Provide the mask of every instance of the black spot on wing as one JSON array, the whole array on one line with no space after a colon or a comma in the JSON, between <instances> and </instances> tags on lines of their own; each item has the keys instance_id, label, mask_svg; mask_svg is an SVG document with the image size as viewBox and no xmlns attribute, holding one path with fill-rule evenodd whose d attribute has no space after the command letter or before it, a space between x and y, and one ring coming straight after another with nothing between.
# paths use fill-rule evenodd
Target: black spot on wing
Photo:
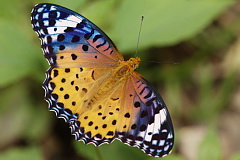
<instances>
[{"instance_id":1,"label":"black spot on wing","mask_svg":"<svg viewBox=\"0 0 240 160\"><path fill-rule=\"evenodd\" d=\"M61 42L62 41L66 38L65 37L63 34L59 34L57 37L57 41Z\"/></svg>"},{"instance_id":2,"label":"black spot on wing","mask_svg":"<svg viewBox=\"0 0 240 160\"><path fill-rule=\"evenodd\" d=\"M86 20L84 19L79 23L77 24L76 28L80 29L84 28L87 24L86 25Z\"/></svg>"},{"instance_id":3,"label":"black spot on wing","mask_svg":"<svg viewBox=\"0 0 240 160\"><path fill-rule=\"evenodd\" d=\"M49 18L53 18L53 19L57 18L57 12L55 11L50 11L49 14Z\"/></svg>"},{"instance_id":4,"label":"black spot on wing","mask_svg":"<svg viewBox=\"0 0 240 160\"><path fill-rule=\"evenodd\" d=\"M60 45L59 48L60 50L64 50L65 48L65 46L64 45Z\"/></svg>"},{"instance_id":5,"label":"black spot on wing","mask_svg":"<svg viewBox=\"0 0 240 160\"><path fill-rule=\"evenodd\" d=\"M93 69L91 76L94 81L95 79L94 75L94 71Z\"/></svg>"},{"instance_id":6,"label":"black spot on wing","mask_svg":"<svg viewBox=\"0 0 240 160\"><path fill-rule=\"evenodd\" d=\"M72 60L76 60L77 58L76 54L71 54Z\"/></svg>"},{"instance_id":7,"label":"black spot on wing","mask_svg":"<svg viewBox=\"0 0 240 160\"><path fill-rule=\"evenodd\" d=\"M73 32L75 30L71 27L68 27L63 31L67 33L68 32Z\"/></svg>"},{"instance_id":8,"label":"black spot on wing","mask_svg":"<svg viewBox=\"0 0 240 160\"><path fill-rule=\"evenodd\" d=\"M146 99L150 97L151 97L152 93L152 90L149 90L148 94L145 96L144 95L144 99Z\"/></svg>"},{"instance_id":9,"label":"black spot on wing","mask_svg":"<svg viewBox=\"0 0 240 160\"><path fill-rule=\"evenodd\" d=\"M139 94L142 95L142 94L147 87L144 87Z\"/></svg>"},{"instance_id":10,"label":"black spot on wing","mask_svg":"<svg viewBox=\"0 0 240 160\"><path fill-rule=\"evenodd\" d=\"M71 41L71 42L75 43L73 42L78 42L80 39L80 37L76 35L74 35Z\"/></svg>"},{"instance_id":11,"label":"black spot on wing","mask_svg":"<svg viewBox=\"0 0 240 160\"><path fill-rule=\"evenodd\" d=\"M90 33L86 33L84 36L85 39L87 40L91 39L90 38L94 33L94 29L92 29Z\"/></svg>"},{"instance_id":12,"label":"black spot on wing","mask_svg":"<svg viewBox=\"0 0 240 160\"><path fill-rule=\"evenodd\" d=\"M147 116L148 115L148 111L147 110L143 110L141 113L141 118L143 118Z\"/></svg>"},{"instance_id":13,"label":"black spot on wing","mask_svg":"<svg viewBox=\"0 0 240 160\"><path fill-rule=\"evenodd\" d=\"M83 45L82 47L83 51L88 51L89 48L88 45Z\"/></svg>"},{"instance_id":14,"label":"black spot on wing","mask_svg":"<svg viewBox=\"0 0 240 160\"><path fill-rule=\"evenodd\" d=\"M105 38L103 43L96 46L96 48L100 48L100 47L105 45L106 43L106 41Z\"/></svg>"},{"instance_id":15,"label":"black spot on wing","mask_svg":"<svg viewBox=\"0 0 240 160\"><path fill-rule=\"evenodd\" d=\"M98 39L104 37L101 35L96 35L95 37L94 35L93 42L96 42Z\"/></svg>"}]
</instances>

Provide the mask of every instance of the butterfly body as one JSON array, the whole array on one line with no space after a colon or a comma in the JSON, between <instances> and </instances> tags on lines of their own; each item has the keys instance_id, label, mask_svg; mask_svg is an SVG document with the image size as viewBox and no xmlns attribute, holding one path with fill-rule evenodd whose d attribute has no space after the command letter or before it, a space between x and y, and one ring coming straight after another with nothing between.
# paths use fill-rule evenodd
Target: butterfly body
<instances>
[{"instance_id":1,"label":"butterfly body","mask_svg":"<svg viewBox=\"0 0 240 160\"><path fill-rule=\"evenodd\" d=\"M46 78L43 84L45 91L45 99L48 101L50 110L55 112L57 117L65 119L70 125L71 131L77 140L81 140L85 143L92 143L98 146L104 143L111 143L114 139L118 139L124 143L141 148L146 153L153 156L161 157L170 153L173 145L174 136L172 124L168 111L161 97L151 84L142 77L141 75L134 71L138 66L140 61L139 57L129 59L128 61L124 61L122 55L107 35L91 22L84 17L66 8L53 4L43 3L35 6L32 12L32 23L34 31L36 31L42 43L41 45L46 59L48 60L50 67L46 73Z\"/></svg>"}]
</instances>

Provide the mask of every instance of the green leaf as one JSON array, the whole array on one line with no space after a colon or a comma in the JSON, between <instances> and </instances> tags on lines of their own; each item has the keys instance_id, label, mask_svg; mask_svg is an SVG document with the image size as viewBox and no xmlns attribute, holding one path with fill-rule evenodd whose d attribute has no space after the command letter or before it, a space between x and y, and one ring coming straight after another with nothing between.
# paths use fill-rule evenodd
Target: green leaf
<instances>
[{"instance_id":1,"label":"green leaf","mask_svg":"<svg viewBox=\"0 0 240 160\"><path fill-rule=\"evenodd\" d=\"M149 0L144 3L137 0L126 0L118 5L119 10L117 10L117 14L113 23L113 27L109 35L111 35L114 41L117 42L117 45L121 51L130 51L136 49L136 43L139 30L140 20L141 16L145 17L142 28L139 50L145 48L152 46L156 46L171 45L187 39L195 35L200 32L203 28L210 24L217 16L233 2L232 0L223 0L219 1L209 0L200 1L194 0L189 1L185 0Z\"/></svg>"},{"instance_id":2,"label":"green leaf","mask_svg":"<svg viewBox=\"0 0 240 160\"><path fill-rule=\"evenodd\" d=\"M95 146L92 144L85 145L83 142L77 142L75 141L73 142L75 147L78 154L82 156L87 158L88 159L94 160L98 160L95 149Z\"/></svg>"},{"instance_id":3,"label":"green leaf","mask_svg":"<svg viewBox=\"0 0 240 160\"><path fill-rule=\"evenodd\" d=\"M97 154L96 152L96 148L98 148L100 153L102 156L104 160L113 160L111 159L118 160L130 160L135 159L142 160L146 160L149 156L144 153L139 149L135 147L131 147L117 140L116 139L113 143L109 144L104 144L99 147L95 147L95 146L91 144L89 145L85 145L81 142L77 143L75 143L76 150L77 150L79 154L89 159L93 160L97 160L99 159Z\"/></svg>"},{"instance_id":4,"label":"green leaf","mask_svg":"<svg viewBox=\"0 0 240 160\"><path fill-rule=\"evenodd\" d=\"M34 147L20 148L12 148L6 151L1 153L0 155L0 159L3 160L15 160L13 159L18 160L42 160L44 159L41 152L40 148L36 147L32 146Z\"/></svg>"},{"instance_id":5,"label":"green leaf","mask_svg":"<svg viewBox=\"0 0 240 160\"><path fill-rule=\"evenodd\" d=\"M0 128L1 132L0 141L0 148L6 145L24 137L29 141L41 139L49 129L51 122L49 118L50 113L47 110L47 103L42 100L42 102L35 104L37 102L32 100L34 98L30 96L29 91L25 88L29 87L24 81L19 83L11 86L1 90L0 95Z\"/></svg>"},{"instance_id":6,"label":"green leaf","mask_svg":"<svg viewBox=\"0 0 240 160\"><path fill-rule=\"evenodd\" d=\"M53 117L55 113L51 112L48 111L48 103L43 100L37 104L32 105L31 109L29 109L30 115L28 115L29 119L28 128L31 128L29 129L25 129L24 136L27 140L32 141L36 140L37 141L43 137L51 130L50 127L52 127L52 119L49 117Z\"/></svg>"},{"instance_id":7,"label":"green leaf","mask_svg":"<svg viewBox=\"0 0 240 160\"><path fill-rule=\"evenodd\" d=\"M199 148L198 159L199 160L204 160L208 159L213 160L217 160L221 159L222 155L221 153L222 153L220 145L219 138L217 134L217 131L213 128L215 127L209 127L209 129L204 138Z\"/></svg>"},{"instance_id":8,"label":"green leaf","mask_svg":"<svg viewBox=\"0 0 240 160\"><path fill-rule=\"evenodd\" d=\"M161 158L150 157L146 160L159 160L157 159L162 160L184 160L184 158L179 155L177 155L172 153L166 156Z\"/></svg>"},{"instance_id":9,"label":"green leaf","mask_svg":"<svg viewBox=\"0 0 240 160\"><path fill-rule=\"evenodd\" d=\"M36 72L37 68L42 65L39 65L41 64L37 62L37 57L41 55L40 50L35 47L35 46L27 37L17 26L17 24L11 21L4 20L0 20L0 46L1 50L0 55L1 56L0 63L0 73L1 77L0 82L0 86L4 86L10 83L12 83L29 74Z\"/></svg>"},{"instance_id":10,"label":"green leaf","mask_svg":"<svg viewBox=\"0 0 240 160\"><path fill-rule=\"evenodd\" d=\"M86 2L86 0L77 1L75 0L62 1L56 0L49 0L51 1L43 2L38 2L41 3L51 3L63 6L70 9L71 7L71 10L75 10L76 8L76 10L80 8L81 8L82 5L83 7Z\"/></svg>"},{"instance_id":11,"label":"green leaf","mask_svg":"<svg viewBox=\"0 0 240 160\"><path fill-rule=\"evenodd\" d=\"M0 93L0 128L1 132L0 141L0 147L9 143L10 143L16 139L20 138L28 126L26 125L29 120L29 114L30 116L29 108L31 108L31 104L29 102L26 87L26 85L20 83L17 85L15 85L7 88L1 91L5 91Z\"/></svg>"},{"instance_id":12,"label":"green leaf","mask_svg":"<svg viewBox=\"0 0 240 160\"><path fill-rule=\"evenodd\" d=\"M240 160L240 152L236 153L229 159L232 160Z\"/></svg>"},{"instance_id":13,"label":"green leaf","mask_svg":"<svg viewBox=\"0 0 240 160\"><path fill-rule=\"evenodd\" d=\"M21 12L22 8L26 3L21 1L16 0L13 0L9 1L0 1L0 16L2 20L3 18L7 20L8 19L15 21L17 21L21 20L21 18L25 15L21 13L22 14L18 13Z\"/></svg>"},{"instance_id":14,"label":"green leaf","mask_svg":"<svg viewBox=\"0 0 240 160\"><path fill-rule=\"evenodd\" d=\"M116 2L116 0L104 0L100 1L97 1L93 3L90 2L85 5L80 7L84 10L80 10L76 11L78 12L84 16L98 26L103 30L108 29L112 22L112 16L115 14L108 14L111 13L116 9L114 9L114 5ZM106 17L107 15L107 19Z\"/></svg>"}]
</instances>

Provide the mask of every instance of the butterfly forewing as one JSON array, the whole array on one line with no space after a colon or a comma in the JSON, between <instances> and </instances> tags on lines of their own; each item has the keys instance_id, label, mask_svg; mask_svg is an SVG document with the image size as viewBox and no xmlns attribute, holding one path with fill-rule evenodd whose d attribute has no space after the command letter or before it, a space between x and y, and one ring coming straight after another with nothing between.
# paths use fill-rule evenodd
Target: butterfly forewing
<instances>
[{"instance_id":1,"label":"butterfly forewing","mask_svg":"<svg viewBox=\"0 0 240 160\"><path fill-rule=\"evenodd\" d=\"M84 63L84 60L88 62L84 65L87 65L96 67L95 64L101 62L107 64L111 63L113 64L123 59L122 55L119 52L111 40L96 26L84 17L70 10L60 6L45 3L43 4L39 4L35 6L32 12L32 22L33 28L38 34L42 42L42 48L50 64L54 65L56 64L60 67L65 67L65 63L77 63L75 64L78 68L78 62ZM67 64L73 67L75 66L72 64Z\"/></svg>"},{"instance_id":2,"label":"butterfly forewing","mask_svg":"<svg viewBox=\"0 0 240 160\"><path fill-rule=\"evenodd\" d=\"M65 119L70 125L72 133L76 138L76 140L81 140L87 143L93 143L98 146L104 143L111 143L114 139L118 139L127 144L140 148L147 154L154 156L161 157L167 155L171 151L174 141L174 136L171 119L167 109L161 97L155 89L140 75L133 71L133 67L121 65L126 63L122 63L124 59L113 43L104 32L91 22L84 17L75 12L63 7L53 4L43 3L35 6L31 17L33 28L41 40L41 45L45 56L51 66L46 73L46 78L43 84L45 91L45 98L49 104L49 109L55 112L57 116ZM128 69L132 69L131 74L124 74Z\"/></svg>"}]
</instances>

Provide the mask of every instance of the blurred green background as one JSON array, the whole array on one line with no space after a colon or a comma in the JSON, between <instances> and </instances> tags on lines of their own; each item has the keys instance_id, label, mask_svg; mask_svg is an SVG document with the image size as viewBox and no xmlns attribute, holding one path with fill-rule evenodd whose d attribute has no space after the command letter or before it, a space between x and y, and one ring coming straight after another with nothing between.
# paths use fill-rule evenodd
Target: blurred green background
<instances>
[{"instance_id":1,"label":"blurred green background","mask_svg":"<svg viewBox=\"0 0 240 160\"><path fill-rule=\"evenodd\" d=\"M137 71L155 85L165 101L172 117L176 138L173 152L161 160L240 160L240 84L240 2L232 0L128 0L78 0L60 1L54 0L46 1L30 0L24 1L13 0L0 2L0 106L0 160L67 160L99 160L94 145L85 145L81 142L75 142L74 137L70 135L70 129L63 119L57 119L54 113L48 111L48 104L43 100L44 92L41 86L45 78L45 72L49 66L42 53L39 39L32 29L30 22L30 13L35 4L46 2L62 5L83 15L92 21L106 32L116 44L126 59L134 57L141 16L145 17L142 28L138 54L143 61L156 61L160 63L142 62ZM151 160L158 159L146 155L138 149L123 144L116 140L111 144L98 147L104 160Z\"/></svg>"}]
</instances>

